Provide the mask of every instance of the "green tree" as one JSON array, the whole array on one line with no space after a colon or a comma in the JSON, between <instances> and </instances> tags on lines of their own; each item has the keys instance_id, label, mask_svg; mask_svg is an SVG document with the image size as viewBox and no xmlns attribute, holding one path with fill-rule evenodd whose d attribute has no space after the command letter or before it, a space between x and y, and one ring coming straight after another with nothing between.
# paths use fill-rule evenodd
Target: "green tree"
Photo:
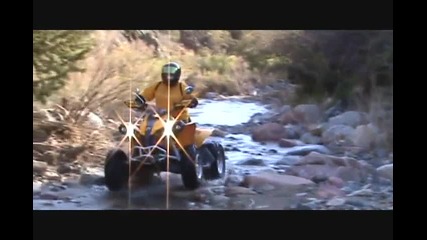
<instances>
[{"instance_id":1,"label":"green tree","mask_svg":"<svg viewBox=\"0 0 427 240\"><path fill-rule=\"evenodd\" d=\"M47 98L56 91L62 88L65 84L69 73L74 72L83 71L85 70L77 65L78 61L84 59L85 55L90 51L94 43L90 35L90 31L74 30L33 30L33 69L34 73L33 80L33 97L38 101L45 103Z\"/></svg>"}]
</instances>

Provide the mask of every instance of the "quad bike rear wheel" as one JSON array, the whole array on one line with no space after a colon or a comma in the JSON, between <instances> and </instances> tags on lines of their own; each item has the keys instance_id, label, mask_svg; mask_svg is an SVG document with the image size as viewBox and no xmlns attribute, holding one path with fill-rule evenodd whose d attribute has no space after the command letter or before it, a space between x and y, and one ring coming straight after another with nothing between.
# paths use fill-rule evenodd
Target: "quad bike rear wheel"
<instances>
[{"instance_id":1,"label":"quad bike rear wheel","mask_svg":"<svg viewBox=\"0 0 427 240\"><path fill-rule=\"evenodd\" d=\"M206 147L211 153L214 157L215 159L211 164L209 168L205 170L205 174L207 178L212 179L224 178L226 172L225 151L222 145L219 143L214 142L214 143L206 145Z\"/></svg>"},{"instance_id":2,"label":"quad bike rear wheel","mask_svg":"<svg viewBox=\"0 0 427 240\"><path fill-rule=\"evenodd\" d=\"M126 184L129 176L128 161L127 155L120 149L116 149L109 151L106 158L104 168L105 181L107 188L111 191L118 191L122 189Z\"/></svg>"}]
</instances>

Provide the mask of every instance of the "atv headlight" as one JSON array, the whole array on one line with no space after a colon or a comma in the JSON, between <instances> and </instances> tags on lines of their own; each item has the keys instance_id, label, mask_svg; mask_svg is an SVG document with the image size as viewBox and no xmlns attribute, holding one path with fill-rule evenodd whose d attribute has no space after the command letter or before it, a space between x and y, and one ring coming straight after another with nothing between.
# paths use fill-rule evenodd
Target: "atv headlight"
<instances>
[{"instance_id":1,"label":"atv headlight","mask_svg":"<svg viewBox=\"0 0 427 240\"><path fill-rule=\"evenodd\" d=\"M185 123L181 120L177 120L179 121L176 121L172 129L174 133L174 134L179 132L185 127Z\"/></svg>"},{"instance_id":2,"label":"atv headlight","mask_svg":"<svg viewBox=\"0 0 427 240\"><path fill-rule=\"evenodd\" d=\"M127 129L125 125L123 124L121 124L118 128L119 132L124 135L127 133Z\"/></svg>"}]
</instances>

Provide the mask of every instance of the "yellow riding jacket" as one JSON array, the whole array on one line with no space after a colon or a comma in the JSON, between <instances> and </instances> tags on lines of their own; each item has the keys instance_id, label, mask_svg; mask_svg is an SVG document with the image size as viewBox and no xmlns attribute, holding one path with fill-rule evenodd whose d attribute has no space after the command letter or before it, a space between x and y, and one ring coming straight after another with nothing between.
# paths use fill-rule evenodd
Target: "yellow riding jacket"
<instances>
[{"instance_id":1,"label":"yellow riding jacket","mask_svg":"<svg viewBox=\"0 0 427 240\"><path fill-rule=\"evenodd\" d=\"M147 101L151 101L154 99L157 107L167 109L168 107L168 85L161 82L156 83L151 85L144 89L141 94ZM180 103L183 100L187 100L191 99L196 98L194 95L185 93L185 89L188 85L184 82L180 81L175 85L170 87L170 104L169 106L171 110L171 114L175 119L181 110L172 111L174 104ZM185 108L179 118L181 120L187 120L189 117L188 109Z\"/></svg>"}]
</instances>

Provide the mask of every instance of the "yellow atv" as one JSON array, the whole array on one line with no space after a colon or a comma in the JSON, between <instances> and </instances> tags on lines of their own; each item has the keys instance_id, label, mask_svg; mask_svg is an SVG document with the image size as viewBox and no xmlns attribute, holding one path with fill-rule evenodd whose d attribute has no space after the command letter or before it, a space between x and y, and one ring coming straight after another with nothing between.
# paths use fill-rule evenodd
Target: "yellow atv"
<instances>
[{"instance_id":1,"label":"yellow atv","mask_svg":"<svg viewBox=\"0 0 427 240\"><path fill-rule=\"evenodd\" d=\"M145 100L141 95L137 94L136 100L132 101L125 101L126 106L133 109L141 111L143 113L132 134L129 133L129 128L122 124L119 128L120 133L129 135L133 135L130 145L130 157L120 148L113 149L108 152L105 162L104 169L106 185L110 191L118 191L126 187L129 180L135 178L141 180L145 183L149 183L156 172L158 174L163 171L181 174L184 186L188 189L196 189L200 184L203 179L216 179L224 177L226 169L224 148L220 143L209 138L212 133L212 129L206 129L196 128L196 122L186 122L168 117L168 113L166 109L157 109L149 108ZM186 100L174 106L176 110L187 106L191 101ZM192 93L192 87L186 89L187 94Z\"/></svg>"}]
</instances>

